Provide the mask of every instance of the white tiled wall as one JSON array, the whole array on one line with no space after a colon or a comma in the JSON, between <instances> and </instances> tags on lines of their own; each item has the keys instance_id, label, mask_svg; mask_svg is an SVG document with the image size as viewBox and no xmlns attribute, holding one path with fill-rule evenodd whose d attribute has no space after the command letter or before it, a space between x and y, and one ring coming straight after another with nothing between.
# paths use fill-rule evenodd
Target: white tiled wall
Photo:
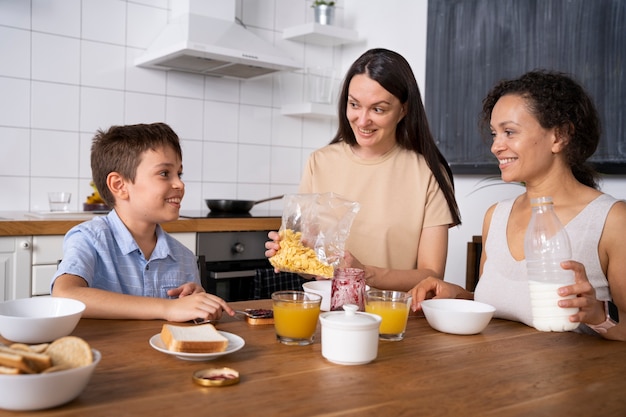
<instances>
[{"instance_id":1,"label":"white tiled wall","mask_svg":"<svg viewBox=\"0 0 626 417\"><path fill-rule=\"evenodd\" d=\"M201 210L206 198L231 198L258 199L297 190L303 162L311 151L327 143L337 127L332 120L308 120L280 115L281 98L278 75L243 81L205 77L200 75L144 69L133 66L133 62L168 22L168 0L2 0L0 4L0 176L0 210L47 210L47 190L63 190L72 192L71 210L80 210L86 198L92 191L89 185L91 174L89 159L91 138L97 129L105 129L112 125L165 121L182 137L184 177L187 189L183 210ZM313 19L309 0L237 0L237 15L251 31L274 43L305 65L340 66L340 47L329 48L282 40L282 28L302 24ZM259 211L280 209L280 203L270 203L254 208Z\"/></svg>"}]
</instances>

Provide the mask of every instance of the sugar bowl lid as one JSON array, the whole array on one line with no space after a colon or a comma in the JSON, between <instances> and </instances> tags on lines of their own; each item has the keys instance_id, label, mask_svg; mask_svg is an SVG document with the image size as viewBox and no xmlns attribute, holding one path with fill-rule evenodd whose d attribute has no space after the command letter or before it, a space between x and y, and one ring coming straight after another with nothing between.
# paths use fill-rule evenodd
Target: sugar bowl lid
<instances>
[{"instance_id":1,"label":"sugar bowl lid","mask_svg":"<svg viewBox=\"0 0 626 417\"><path fill-rule=\"evenodd\" d=\"M354 304L346 304L342 306L344 311L336 311L321 313L320 318L322 324L326 324L331 327L353 330L361 330L365 329L378 328L382 319L377 315L358 311L358 306Z\"/></svg>"}]
</instances>

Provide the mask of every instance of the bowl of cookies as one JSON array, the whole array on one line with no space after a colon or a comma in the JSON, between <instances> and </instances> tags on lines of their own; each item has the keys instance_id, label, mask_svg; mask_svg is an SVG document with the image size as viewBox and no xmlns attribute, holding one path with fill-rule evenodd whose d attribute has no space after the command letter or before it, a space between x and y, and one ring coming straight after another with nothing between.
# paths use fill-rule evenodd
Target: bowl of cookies
<instances>
[{"instance_id":1,"label":"bowl of cookies","mask_svg":"<svg viewBox=\"0 0 626 417\"><path fill-rule=\"evenodd\" d=\"M67 298L44 296L39 297L26 298L11 300L0 303L0 335L13 342L18 342L30 344L35 344L49 342L61 337L71 334L80 319L85 308L85 304L77 300Z\"/></svg>"},{"instance_id":2,"label":"bowl of cookies","mask_svg":"<svg viewBox=\"0 0 626 417\"><path fill-rule=\"evenodd\" d=\"M0 409L20 411L46 409L64 404L78 397L84 390L101 358L100 351L93 349L84 339L74 336L64 336L50 343L31 345L16 343L0 346Z\"/></svg>"}]
</instances>

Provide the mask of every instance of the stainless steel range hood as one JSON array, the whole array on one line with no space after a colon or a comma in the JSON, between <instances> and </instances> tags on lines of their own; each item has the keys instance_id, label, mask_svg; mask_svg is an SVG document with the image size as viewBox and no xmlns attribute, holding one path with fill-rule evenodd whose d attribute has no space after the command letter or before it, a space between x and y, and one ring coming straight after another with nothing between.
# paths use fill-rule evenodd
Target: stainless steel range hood
<instances>
[{"instance_id":1,"label":"stainless steel range hood","mask_svg":"<svg viewBox=\"0 0 626 417\"><path fill-rule=\"evenodd\" d=\"M248 79L283 70L294 70L302 67L278 48L238 24L235 20L235 0L216 0L210 1L178 0L171 3L174 7L174 14L165 28L147 49L144 54L135 60L136 66L165 70L172 70L204 74L214 76L242 79Z\"/></svg>"}]
</instances>

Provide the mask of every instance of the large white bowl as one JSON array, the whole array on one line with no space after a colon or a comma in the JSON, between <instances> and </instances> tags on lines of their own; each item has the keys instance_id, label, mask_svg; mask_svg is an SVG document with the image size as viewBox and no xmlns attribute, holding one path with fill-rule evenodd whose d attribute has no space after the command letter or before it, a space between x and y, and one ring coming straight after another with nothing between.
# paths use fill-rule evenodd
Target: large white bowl
<instances>
[{"instance_id":1,"label":"large white bowl","mask_svg":"<svg viewBox=\"0 0 626 417\"><path fill-rule=\"evenodd\" d=\"M55 372L35 374L11 375L0 375L0 409L11 410L39 410L58 406L67 403L81 394L87 385L97 365L101 359L101 353L93 348L93 363L86 366Z\"/></svg>"},{"instance_id":2,"label":"large white bowl","mask_svg":"<svg viewBox=\"0 0 626 417\"><path fill-rule=\"evenodd\" d=\"M483 331L491 320L495 311L494 307L490 305L476 301L460 299L431 299L422 301L421 305L425 316L430 326L435 329L442 332L454 334L465 335L477 334Z\"/></svg>"},{"instance_id":3,"label":"large white bowl","mask_svg":"<svg viewBox=\"0 0 626 417\"><path fill-rule=\"evenodd\" d=\"M82 302L72 299L56 297L44 296L40 297L26 298L7 301L0 303L0 335L11 341L30 344L35 344L53 341L57 338L71 334L81 317L86 306Z\"/></svg>"}]
</instances>

